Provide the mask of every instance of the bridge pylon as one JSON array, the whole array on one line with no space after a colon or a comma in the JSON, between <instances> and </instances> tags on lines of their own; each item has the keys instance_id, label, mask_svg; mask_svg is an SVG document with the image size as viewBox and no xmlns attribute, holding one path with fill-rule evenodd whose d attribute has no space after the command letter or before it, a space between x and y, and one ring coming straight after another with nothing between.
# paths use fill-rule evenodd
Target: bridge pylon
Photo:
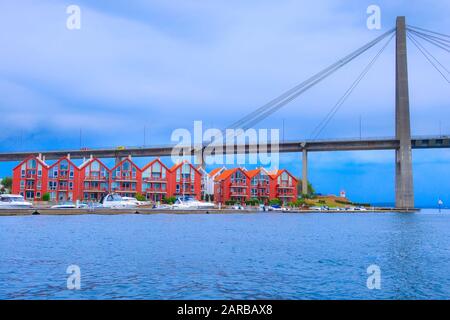
<instances>
[{"instance_id":1,"label":"bridge pylon","mask_svg":"<svg viewBox=\"0 0 450 320\"><path fill-rule=\"evenodd\" d=\"M405 16L399 16L396 20L396 93L395 116L395 123L396 137L399 141L399 146L395 152L395 165L396 169L395 176L395 204L397 208L414 208L413 178L412 163L411 138L409 99L408 79L407 58L406 33Z\"/></svg>"}]
</instances>

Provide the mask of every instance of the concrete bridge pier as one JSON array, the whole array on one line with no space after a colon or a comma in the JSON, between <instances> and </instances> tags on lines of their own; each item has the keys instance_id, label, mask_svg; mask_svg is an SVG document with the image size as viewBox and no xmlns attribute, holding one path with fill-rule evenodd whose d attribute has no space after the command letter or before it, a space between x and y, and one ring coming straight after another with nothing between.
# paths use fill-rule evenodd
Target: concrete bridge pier
<instances>
[{"instance_id":1,"label":"concrete bridge pier","mask_svg":"<svg viewBox=\"0 0 450 320\"><path fill-rule=\"evenodd\" d=\"M196 149L195 152L195 163L197 166L201 166L204 170L206 167L206 165L204 157L204 149L202 148L200 149Z\"/></svg>"},{"instance_id":2,"label":"concrete bridge pier","mask_svg":"<svg viewBox=\"0 0 450 320\"><path fill-rule=\"evenodd\" d=\"M308 167L308 153L305 147L303 147L302 154L302 194L304 195L308 194L308 179L307 175Z\"/></svg>"},{"instance_id":3,"label":"concrete bridge pier","mask_svg":"<svg viewBox=\"0 0 450 320\"><path fill-rule=\"evenodd\" d=\"M395 115L396 133L396 137L399 141L399 146L395 152L395 165L396 169L395 188L396 207L401 209L414 208L413 178L412 163L410 120L409 98L408 83L407 57L405 17L399 16L396 22L396 111Z\"/></svg>"}]
</instances>

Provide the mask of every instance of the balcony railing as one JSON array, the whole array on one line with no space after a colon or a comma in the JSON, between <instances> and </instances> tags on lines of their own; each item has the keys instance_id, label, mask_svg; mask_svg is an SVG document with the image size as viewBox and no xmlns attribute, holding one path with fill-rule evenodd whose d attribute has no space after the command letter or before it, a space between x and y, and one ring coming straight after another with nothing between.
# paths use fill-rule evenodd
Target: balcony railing
<instances>
[{"instance_id":1,"label":"balcony railing","mask_svg":"<svg viewBox=\"0 0 450 320\"><path fill-rule=\"evenodd\" d=\"M281 183L280 185L279 183L277 187L280 188L294 188L294 185L285 183Z\"/></svg>"},{"instance_id":2,"label":"balcony railing","mask_svg":"<svg viewBox=\"0 0 450 320\"><path fill-rule=\"evenodd\" d=\"M87 176L83 179L86 181L107 181L108 179L107 177L101 176Z\"/></svg>"},{"instance_id":3,"label":"balcony railing","mask_svg":"<svg viewBox=\"0 0 450 320\"><path fill-rule=\"evenodd\" d=\"M142 190L146 193L167 193L167 190L158 189L152 188L146 188L148 189Z\"/></svg>"},{"instance_id":4,"label":"balcony railing","mask_svg":"<svg viewBox=\"0 0 450 320\"><path fill-rule=\"evenodd\" d=\"M88 192L86 193L93 192L106 192L104 193L108 192L107 188L85 188L84 187L83 192Z\"/></svg>"}]
</instances>

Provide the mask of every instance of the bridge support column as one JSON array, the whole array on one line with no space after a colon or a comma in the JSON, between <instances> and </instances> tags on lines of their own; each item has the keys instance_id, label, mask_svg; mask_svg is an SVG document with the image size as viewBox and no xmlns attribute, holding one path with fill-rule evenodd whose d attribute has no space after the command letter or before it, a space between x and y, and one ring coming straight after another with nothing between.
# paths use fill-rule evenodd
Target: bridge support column
<instances>
[{"instance_id":1,"label":"bridge support column","mask_svg":"<svg viewBox=\"0 0 450 320\"><path fill-rule=\"evenodd\" d=\"M195 150L195 164L198 165L199 165L204 169L206 168L206 164L205 162L203 149L197 149L199 150Z\"/></svg>"},{"instance_id":2,"label":"bridge support column","mask_svg":"<svg viewBox=\"0 0 450 320\"><path fill-rule=\"evenodd\" d=\"M413 180L411 143L410 120L409 100L408 81L407 58L406 38L405 17L397 17L396 26L396 122L396 137L400 143L399 147L396 151L396 175L395 182L396 204L396 208L414 208Z\"/></svg>"},{"instance_id":3,"label":"bridge support column","mask_svg":"<svg viewBox=\"0 0 450 320\"><path fill-rule=\"evenodd\" d=\"M308 167L308 159L307 151L305 147L303 147L302 154L302 194L304 195L308 194L308 179L307 175Z\"/></svg>"},{"instance_id":4,"label":"bridge support column","mask_svg":"<svg viewBox=\"0 0 450 320\"><path fill-rule=\"evenodd\" d=\"M122 157L118 156L116 156L115 159L115 165L119 164L123 159Z\"/></svg>"}]
</instances>

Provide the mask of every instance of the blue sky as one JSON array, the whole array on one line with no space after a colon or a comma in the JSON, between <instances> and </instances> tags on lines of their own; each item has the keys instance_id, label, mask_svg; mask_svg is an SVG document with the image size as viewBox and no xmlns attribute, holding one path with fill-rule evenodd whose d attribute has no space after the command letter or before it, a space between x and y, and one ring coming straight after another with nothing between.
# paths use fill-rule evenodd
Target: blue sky
<instances>
[{"instance_id":1,"label":"blue sky","mask_svg":"<svg viewBox=\"0 0 450 320\"><path fill-rule=\"evenodd\" d=\"M79 148L81 128L82 145L86 147L143 145L145 125L147 144L163 144L169 142L171 133L175 128L192 128L194 120L203 120L205 127L224 127L394 26L396 15L406 15L407 23L450 34L450 3L446 1L285 1L201 1L197 0L171 1L45 1L2 1L0 5L0 128L0 151L70 148ZM310 155L310 179L320 193L336 193L345 188L349 197L357 201L392 202L394 198L394 153L389 151L377 152L314 153ZM362 136L367 137L392 136L394 131L394 44L392 41L384 53L322 134L321 138L359 137L359 119L362 118ZM264 128L280 128L284 119L286 139L308 139L311 132L350 85L376 51L372 50L260 124ZM449 86L410 43L408 48L412 129L413 135L450 133ZM450 204L450 150L445 150L413 151L416 202L420 205L435 205L439 196ZM366 26L366 9L371 3L381 7L382 30L368 30ZM66 29L66 6L75 4L81 7L81 30ZM281 165L299 175L301 170L300 154L281 155ZM436 48L429 48L448 68L449 56ZM14 163L0 163L0 176L10 175ZM144 163L149 159L139 159L138 163Z\"/></svg>"}]
</instances>

